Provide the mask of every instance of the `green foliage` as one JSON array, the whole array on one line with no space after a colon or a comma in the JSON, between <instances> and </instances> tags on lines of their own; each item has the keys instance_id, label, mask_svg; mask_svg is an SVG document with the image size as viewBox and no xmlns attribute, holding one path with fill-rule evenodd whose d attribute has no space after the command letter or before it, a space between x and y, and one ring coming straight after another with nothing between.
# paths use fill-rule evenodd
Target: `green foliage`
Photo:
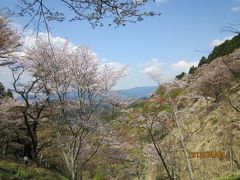
<instances>
[{"instance_id":1,"label":"green foliage","mask_svg":"<svg viewBox=\"0 0 240 180\"><path fill-rule=\"evenodd\" d=\"M109 123L113 120L113 116L109 113L105 113L107 114L103 114L101 117L103 120Z\"/></svg>"},{"instance_id":2,"label":"green foliage","mask_svg":"<svg viewBox=\"0 0 240 180\"><path fill-rule=\"evenodd\" d=\"M175 88L177 89L173 89L170 93L170 97L174 99L175 98L181 95L183 91L183 89L179 88Z\"/></svg>"},{"instance_id":3,"label":"green foliage","mask_svg":"<svg viewBox=\"0 0 240 180\"><path fill-rule=\"evenodd\" d=\"M187 74L184 72L182 72L182 73L176 76L176 78L180 80L181 79Z\"/></svg>"},{"instance_id":4,"label":"green foliage","mask_svg":"<svg viewBox=\"0 0 240 180\"><path fill-rule=\"evenodd\" d=\"M13 97L13 94L11 90L10 89L6 89L8 90L6 91L2 83L0 81L0 98L3 97Z\"/></svg>"},{"instance_id":5,"label":"green foliage","mask_svg":"<svg viewBox=\"0 0 240 180\"><path fill-rule=\"evenodd\" d=\"M2 83L0 81L0 97L3 97L4 96L6 92L5 93L5 89Z\"/></svg>"},{"instance_id":6,"label":"green foliage","mask_svg":"<svg viewBox=\"0 0 240 180\"><path fill-rule=\"evenodd\" d=\"M30 165L26 166L26 165L9 161L4 160L0 160L0 179L6 180L21 179L25 179L48 180L67 180L67 178L63 176L56 172L51 171L46 169L35 167L34 165Z\"/></svg>"},{"instance_id":7,"label":"green foliage","mask_svg":"<svg viewBox=\"0 0 240 180\"><path fill-rule=\"evenodd\" d=\"M104 177L106 176L100 173L96 173L94 177L93 176L93 180L106 180L108 178Z\"/></svg>"},{"instance_id":8,"label":"green foliage","mask_svg":"<svg viewBox=\"0 0 240 180\"><path fill-rule=\"evenodd\" d=\"M113 120L112 123L112 127L115 129L119 129L121 127L121 123L119 121Z\"/></svg>"},{"instance_id":9,"label":"green foliage","mask_svg":"<svg viewBox=\"0 0 240 180\"><path fill-rule=\"evenodd\" d=\"M207 58L203 56L200 60L198 66L199 67L200 67L204 64L208 64L214 60L215 59L219 57L227 55L233 52L235 49L240 48L240 34L239 34L235 36L230 40L227 40L223 43L219 45L214 47L213 51L211 52ZM189 71L189 74L191 74L190 72L191 68Z\"/></svg>"},{"instance_id":10,"label":"green foliage","mask_svg":"<svg viewBox=\"0 0 240 180\"><path fill-rule=\"evenodd\" d=\"M25 167L19 167L15 176L15 177L25 179L29 179L34 178L35 174L35 171L34 173L31 171L27 171Z\"/></svg>"},{"instance_id":11,"label":"green foliage","mask_svg":"<svg viewBox=\"0 0 240 180\"><path fill-rule=\"evenodd\" d=\"M146 114L156 114L160 112L164 111L168 113L171 113L172 112L170 106L166 103L156 103L150 102L152 103L146 103L142 109L141 113ZM181 92L178 90L171 92L173 93L172 96L178 96L178 92L179 93Z\"/></svg>"},{"instance_id":12,"label":"green foliage","mask_svg":"<svg viewBox=\"0 0 240 180\"><path fill-rule=\"evenodd\" d=\"M187 74L194 74L195 70L196 72L197 67L192 66L189 70L189 73Z\"/></svg>"},{"instance_id":13,"label":"green foliage","mask_svg":"<svg viewBox=\"0 0 240 180\"><path fill-rule=\"evenodd\" d=\"M13 96L13 94L11 90L9 89L7 89L7 91L5 95L12 98Z\"/></svg>"},{"instance_id":14,"label":"green foliage","mask_svg":"<svg viewBox=\"0 0 240 180\"><path fill-rule=\"evenodd\" d=\"M213 51L210 54L207 59L208 64L209 63L214 59L222 56L227 55L231 53L236 49L240 47L240 34L235 36L230 40L227 40L223 43L218 46L214 47Z\"/></svg>"},{"instance_id":15,"label":"green foliage","mask_svg":"<svg viewBox=\"0 0 240 180\"><path fill-rule=\"evenodd\" d=\"M146 102L140 101L142 102L134 102L130 104L127 108L128 109L134 108L132 109L143 108L145 103Z\"/></svg>"},{"instance_id":16,"label":"green foliage","mask_svg":"<svg viewBox=\"0 0 240 180\"><path fill-rule=\"evenodd\" d=\"M200 67L205 64L207 63L207 58L203 56L200 60L198 66L199 67Z\"/></svg>"},{"instance_id":17,"label":"green foliage","mask_svg":"<svg viewBox=\"0 0 240 180\"><path fill-rule=\"evenodd\" d=\"M239 180L240 178L240 172L227 176L218 178L218 180Z\"/></svg>"},{"instance_id":18,"label":"green foliage","mask_svg":"<svg viewBox=\"0 0 240 180\"><path fill-rule=\"evenodd\" d=\"M170 107L170 105L166 104L161 104L160 109L161 107L161 111L165 111L167 113L172 113L172 111Z\"/></svg>"},{"instance_id":19,"label":"green foliage","mask_svg":"<svg viewBox=\"0 0 240 180\"><path fill-rule=\"evenodd\" d=\"M167 91L165 86L161 85L160 85L157 90L156 93L158 95L162 97L163 95L164 97Z\"/></svg>"},{"instance_id":20,"label":"green foliage","mask_svg":"<svg viewBox=\"0 0 240 180\"><path fill-rule=\"evenodd\" d=\"M143 108L143 110L142 108L143 113L158 113L160 110L160 104L154 103L146 103Z\"/></svg>"},{"instance_id":21,"label":"green foliage","mask_svg":"<svg viewBox=\"0 0 240 180\"><path fill-rule=\"evenodd\" d=\"M218 119L214 119L212 122L212 125L214 125L218 123Z\"/></svg>"}]
</instances>

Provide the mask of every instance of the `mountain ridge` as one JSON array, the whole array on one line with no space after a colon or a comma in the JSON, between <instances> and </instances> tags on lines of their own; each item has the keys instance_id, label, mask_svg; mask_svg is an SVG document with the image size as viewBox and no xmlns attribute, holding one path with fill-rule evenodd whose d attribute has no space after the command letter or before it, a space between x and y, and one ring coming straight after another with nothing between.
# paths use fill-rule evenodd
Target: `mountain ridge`
<instances>
[{"instance_id":1,"label":"mountain ridge","mask_svg":"<svg viewBox=\"0 0 240 180\"><path fill-rule=\"evenodd\" d=\"M137 86L139 87L135 87L127 89L118 90L118 93L122 96L127 97L140 99L141 98L145 98L150 96L155 93L156 89L157 91L158 86Z\"/></svg>"}]
</instances>

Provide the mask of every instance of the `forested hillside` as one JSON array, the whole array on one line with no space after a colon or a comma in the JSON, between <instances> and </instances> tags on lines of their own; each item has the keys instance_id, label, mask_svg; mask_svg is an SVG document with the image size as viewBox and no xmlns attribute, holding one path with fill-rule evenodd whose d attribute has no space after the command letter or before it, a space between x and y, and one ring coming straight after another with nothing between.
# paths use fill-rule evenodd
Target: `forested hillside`
<instances>
[{"instance_id":1,"label":"forested hillside","mask_svg":"<svg viewBox=\"0 0 240 180\"><path fill-rule=\"evenodd\" d=\"M239 30L233 38L216 39L218 44L207 57L202 57L197 67L192 66L197 62L181 60L166 66L168 60L159 61L159 59L170 59L186 57L196 57L188 51L189 55L184 54L184 49L198 43L195 38L196 34L186 30L197 20L185 23L186 29L180 28L174 37L170 27L175 27L175 23L184 23L179 17L187 18L186 13L195 14L201 7L203 1L195 2L190 6L195 8L185 10L179 3L172 10L171 22L146 21L144 28L133 28L135 23L143 20L147 17L155 17L161 15L158 11L161 4L172 5L170 1L111 0L107 1L71 0L46 1L42 0L19 0L14 3L14 8L5 1L7 8L0 9L0 88L0 179L7 180L45 180L167 180L240 180L240 37ZM75 43L89 42L95 45L92 50L88 45L76 45L68 40L52 34L53 28L49 24L62 23L58 28L60 34L72 28L69 23L79 20L82 27L70 34ZM21 18L31 17L24 26L10 21L10 16ZM139 84L143 87L117 91L118 84L128 87ZM107 59L102 56L123 59L126 65ZM102 30L88 29L81 22L87 23L94 28L100 26ZM158 31L163 29L169 34L161 39ZM188 73L182 72L172 81L173 72L185 71L189 69ZM239 6L231 8L231 13L240 12ZM114 31L124 36L119 36L107 29L115 26ZM131 23L130 33L124 28L127 23ZM176 7L182 9L181 14L175 14ZM182 40L181 36L184 31L188 32ZM149 62L141 60L152 57ZM146 29L150 33L143 37ZM167 22L168 28L161 28ZM94 51L102 51L105 56ZM158 86L146 86L153 83ZM88 31L81 31L83 26ZM89 35L85 40L84 33ZM129 74L130 78L124 80ZM77 42L77 37L82 40ZM202 42L195 47L200 47ZM117 41L112 37L118 37ZM127 65L133 65L129 69ZM169 49L168 53L164 54Z\"/></svg>"},{"instance_id":2,"label":"forested hillside","mask_svg":"<svg viewBox=\"0 0 240 180\"><path fill-rule=\"evenodd\" d=\"M85 130L78 129L82 134L79 138L87 136L91 133L91 138L84 141L89 152L89 159L82 159L87 162L82 170L82 179L108 179L112 178L123 179L143 178L148 179L164 179L168 177L186 179L190 176L200 179L215 179L230 176L239 176L240 160L240 146L239 101L239 88L240 52L238 48L232 53L215 59L207 65L198 68L194 74L185 76L182 80L177 80L173 82L160 85L154 96L145 100L139 100L129 105L111 103L111 108L99 111L93 116L94 124L86 124ZM56 109L47 104L43 114L38 119L34 119L34 115L29 114L33 119L28 121L32 126L35 121L39 123L36 131L39 144L35 155L30 145L34 142L28 134L26 125L24 121L24 109L28 108L32 109L29 113L35 113L29 101L29 105L15 100L2 87L1 94L1 150L4 157L14 157L23 164L22 157L28 155L31 163L56 170L68 177L68 166L61 158L65 151L69 153L72 147L68 142L79 143L68 139L74 137L76 123L74 119L74 111L70 114L66 111L66 117L75 123L69 124L61 120L58 128L59 134L55 134L55 117L53 113L57 113ZM215 153L215 157L202 156L203 152L208 153ZM199 157L191 158L191 153L199 153ZM57 149L60 139L64 149ZM101 119L97 125L96 114ZM96 125L101 127L99 135ZM52 103L56 106L58 101ZM73 106L74 102L68 102ZM23 94L23 98L28 97ZM38 114L40 109L36 109ZM216 154L220 153L221 157Z\"/></svg>"},{"instance_id":3,"label":"forested hillside","mask_svg":"<svg viewBox=\"0 0 240 180\"><path fill-rule=\"evenodd\" d=\"M203 56L200 60L197 67L192 66L189 70L189 73L187 74L193 74L199 66L200 67L204 65L204 64L208 64L212 62L215 59L219 57L221 57L227 55L231 53L235 50L239 48L240 48L240 34L236 34L232 39L224 41L223 43L217 46L216 45L210 54L209 54L207 58ZM178 79L180 79L184 77L185 73L183 72L175 77Z\"/></svg>"},{"instance_id":4,"label":"forested hillside","mask_svg":"<svg viewBox=\"0 0 240 180\"><path fill-rule=\"evenodd\" d=\"M238 48L231 54L214 59L211 63L202 67L198 68L194 74L185 76L182 80L175 80L174 82L161 85L158 89L155 96L147 100L134 103L128 111L129 114L125 116L125 124L120 131L124 139L130 143L129 150L135 149L139 155L144 154L141 159L142 167L141 174L147 179L164 179L168 176L176 178L185 179L192 176L196 179L228 179L227 177L233 175L232 179L238 179L240 176L239 172L240 136L239 132L240 128L239 119L239 84L240 52Z\"/></svg>"}]
</instances>

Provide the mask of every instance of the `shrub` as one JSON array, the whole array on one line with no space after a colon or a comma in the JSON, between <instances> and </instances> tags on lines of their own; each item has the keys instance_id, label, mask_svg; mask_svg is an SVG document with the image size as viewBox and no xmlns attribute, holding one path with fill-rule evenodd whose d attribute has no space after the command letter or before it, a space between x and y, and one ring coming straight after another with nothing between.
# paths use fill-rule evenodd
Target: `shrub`
<instances>
[{"instance_id":1,"label":"shrub","mask_svg":"<svg viewBox=\"0 0 240 180\"><path fill-rule=\"evenodd\" d=\"M207 58L203 56L200 60L198 66L199 67L200 67L205 64L207 63Z\"/></svg>"},{"instance_id":2,"label":"shrub","mask_svg":"<svg viewBox=\"0 0 240 180\"><path fill-rule=\"evenodd\" d=\"M192 66L189 70L189 73L187 74L194 74L195 70L196 72L197 67Z\"/></svg>"},{"instance_id":3,"label":"shrub","mask_svg":"<svg viewBox=\"0 0 240 180\"><path fill-rule=\"evenodd\" d=\"M181 79L187 74L184 72L182 72L182 73L176 76L176 78L180 80Z\"/></svg>"}]
</instances>

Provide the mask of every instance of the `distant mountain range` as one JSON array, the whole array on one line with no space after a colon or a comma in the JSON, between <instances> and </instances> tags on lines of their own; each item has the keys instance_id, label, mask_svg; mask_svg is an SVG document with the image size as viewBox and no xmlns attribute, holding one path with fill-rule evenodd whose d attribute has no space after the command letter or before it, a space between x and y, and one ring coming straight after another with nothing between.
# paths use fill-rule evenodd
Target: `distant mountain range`
<instances>
[{"instance_id":1,"label":"distant mountain range","mask_svg":"<svg viewBox=\"0 0 240 180\"><path fill-rule=\"evenodd\" d=\"M128 89L120 90L118 91L120 95L127 97L133 98L137 98L137 99L141 98L148 97L153 94L157 90L158 86L147 86L145 87L137 87Z\"/></svg>"},{"instance_id":2,"label":"distant mountain range","mask_svg":"<svg viewBox=\"0 0 240 180\"><path fill-rule=\"evenodd\" d=\"M137 99L146 98L150 96L155 93L156 89L157 91L158 86L145 86L141 87L138 87L127 89L122 90L118 90L119 95L123 97ZM74 99L78 96L77 95L76 93L73 93L67 98ZM22 99L21 97L16 95L16 97L15 98L19 100L23 100ZM31 99L34 97L31 95L29 95L29 99ZM51 99L55 99L57 97L52 96Z\"/></svg>"}]
</instances>

